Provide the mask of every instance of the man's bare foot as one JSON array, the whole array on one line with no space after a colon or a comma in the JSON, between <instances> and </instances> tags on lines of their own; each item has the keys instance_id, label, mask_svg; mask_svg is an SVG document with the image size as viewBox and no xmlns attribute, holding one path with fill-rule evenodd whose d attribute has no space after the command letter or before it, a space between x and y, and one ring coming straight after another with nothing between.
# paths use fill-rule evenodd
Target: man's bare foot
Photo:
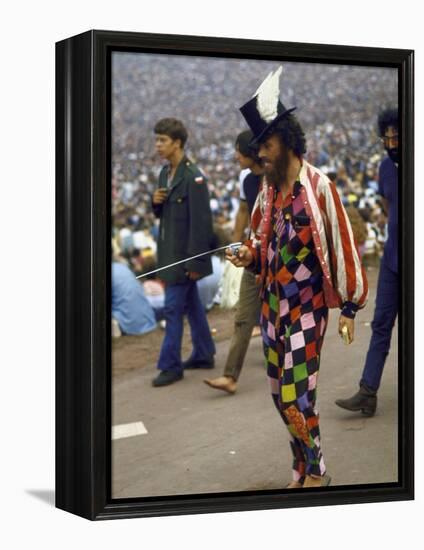
<instances>
[{"instance_id":1,"label":"man's bare foot","mask_svg":"<svg viewBox=\"0 0 424 550\"><path fill-rule=\"evenodd\" d=\"M286 487L286 489L291 489L302 488L303 486L300 482L292 480Z\"/></svg>"},{"instance_id":2,"label":"man's bare foot","mask_svg":"<svg viewBox=\"0 0 424 550\"><path fill-rule=\"evenodd\" d=\"M252 337L256 337L261 335L261 328L259 326L255 326L252 331L251 336Z\"/></svg>"},{"instance_id":3,"label":"man's bare foot","mask_svg":"<svg viewBox=\"0 0 424 550\"><path fill-rule=\"evenodd\" d=\"M329 485L331 480L330 476L326 475L322 476L312 476L308 475L305 477L305 481L302 488L321 487L327 486Z\"/></svg>"},{"instance_id":4,"label":"man's bare foot","mask_svg":"<svg viewBox=\"0 0 424 550\"><path fill-rule=\"evenodd\" d=\"M235 394L237 387L237 383L232 377L228 376L223 376L213 379L204 379L204 382L211 387L215 389L219 389L231 394Z\"/></svg>"}]
</instances>

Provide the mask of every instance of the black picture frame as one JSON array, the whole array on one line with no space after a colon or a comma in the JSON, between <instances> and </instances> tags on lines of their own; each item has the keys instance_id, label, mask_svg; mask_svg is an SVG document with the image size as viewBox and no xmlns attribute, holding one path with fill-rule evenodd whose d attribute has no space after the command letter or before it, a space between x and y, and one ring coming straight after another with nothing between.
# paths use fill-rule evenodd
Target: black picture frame
<instances>
[{"instance_id":1,"label":"black picture frame","mask_svg":"<svg viewBox=\"0 0 424 550\"><path fill-rule=\"evenodd\" d=\"M255 40L101 31L93 30L56 43L56 507L92 520L250 510L404 500L414 499L414 337L414 233L414 85L414 51L408 50L278 42ZM111 431L110 252L110 66L111 52L117 50L172 54L201 55L394 67L398 69L401 146L399 251L400 255L399 369L399 483L324 488L292 494L285 491L264 491L114 500L110 498Z\"/></svg>"}]
</instances>

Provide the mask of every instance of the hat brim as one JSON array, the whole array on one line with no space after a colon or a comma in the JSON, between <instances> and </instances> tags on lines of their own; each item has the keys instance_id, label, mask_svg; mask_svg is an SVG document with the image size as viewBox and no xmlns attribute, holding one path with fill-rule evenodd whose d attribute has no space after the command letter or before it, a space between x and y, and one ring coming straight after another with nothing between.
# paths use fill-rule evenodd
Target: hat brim
<instances>
[{"instance_id":1,"label":"hat brim","mask_svg":"<svg viewBox=\"0 0 424 550\"><path fill-rule=\"evenodd\" d=\"M254 146L263 141L265 137L273 128L277 123L291 113L296 110L296 106L292 108L288 109L277 115L277 117L270 122L262 131L249 142L249 146Z\"/></svg>"}]
</instances>

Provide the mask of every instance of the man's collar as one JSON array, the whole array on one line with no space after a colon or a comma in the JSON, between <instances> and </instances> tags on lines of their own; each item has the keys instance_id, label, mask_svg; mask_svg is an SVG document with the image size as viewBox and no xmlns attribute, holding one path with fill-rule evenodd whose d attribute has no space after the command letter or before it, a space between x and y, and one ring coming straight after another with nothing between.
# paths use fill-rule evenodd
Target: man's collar
<instances>
[{"instance_id":1,"label":"man's collar","mask_svg":"<svg viewBox=\"0 0 424 550\"><path fill-rule=\"evenodd\" d=\"M180 162L177 166L174 176L171 183L171 190L175 187L182 181L185 167L191 163L186 155L184 155ZM171 167L172 168L170 164L168 164L168 176L171 171Z\"/></svg>"}]
</instances>

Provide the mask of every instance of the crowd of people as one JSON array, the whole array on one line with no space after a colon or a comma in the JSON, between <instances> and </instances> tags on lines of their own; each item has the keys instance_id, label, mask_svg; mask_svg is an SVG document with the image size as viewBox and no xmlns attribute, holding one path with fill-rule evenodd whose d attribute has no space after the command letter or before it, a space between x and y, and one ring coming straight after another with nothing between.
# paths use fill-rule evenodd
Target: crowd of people
<instances>
[{"instance_id":1,"label":"crowd of people","mask_svg":"<svg viewBox=\"0 0 424 550\"><path fill-rule=\"evenodd\" d=\"M158 222L153 214L151 202L162 163L155 152L153 127L158 119L168 116L180 118L186 124L189 134L186 150L188 155L207 176L214 222L231 232L239 202L239 167L234 158L234 137L246 127L239 108L257 87L265 74L275 68L275 63L267 61L125 53L113 53L112 68L112 200L113 234L115 246L137 276L155 265ZM307 140L306 159L326 173L334 181L351 218L361 252L365 256L378 257L386 237L386 221L377 192L378 167L384 155L376 124L376 113L386 105L397 104L397 75L394 69L316 64L284 63L281 98L288 107L297 106L297 116L305 131Z\"/></svg>"}]
</instances>

